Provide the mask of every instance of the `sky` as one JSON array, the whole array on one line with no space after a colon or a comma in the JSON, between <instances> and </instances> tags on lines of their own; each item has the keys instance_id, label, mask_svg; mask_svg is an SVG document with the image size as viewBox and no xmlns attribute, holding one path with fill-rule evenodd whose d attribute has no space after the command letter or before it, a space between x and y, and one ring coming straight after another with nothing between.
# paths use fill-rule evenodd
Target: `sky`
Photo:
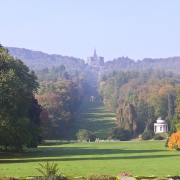
<instances>
[{"instance_id":1,"label":"sky","mask_svg":"<svg viewBox=\"0 0 180 180\"><path fill-rule=\"evenodd\" d=\"M0 44L7 47L13 47L24 48L36 51L41 51L50 54L59 54L65 56L71 56L86 60L86 58L93 55L95 47L98 56L104 57L105 61L112 60L119 57L128 57L136 61L145 58L164 58L176 56L180 56L180 0L30 0L0 0Z\"/></svg>"}]
</instances>

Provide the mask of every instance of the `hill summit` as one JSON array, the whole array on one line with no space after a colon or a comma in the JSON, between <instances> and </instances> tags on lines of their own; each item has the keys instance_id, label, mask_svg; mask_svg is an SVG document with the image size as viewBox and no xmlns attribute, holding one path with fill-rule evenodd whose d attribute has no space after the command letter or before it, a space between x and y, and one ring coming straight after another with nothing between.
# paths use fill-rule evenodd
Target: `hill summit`
<instances>
[{"instance_id":1,"label":"hill summit","mask_svg":"<svg viewBox=\"0 0 180 180\"><path fill-rule=\"evenodd\" d=\"M35 51L23 48L9 47L8 46L9 54L11 55L15 58L22 60L30 69L40 69L56 67L60 66L63 64L68 69L69 66L71 66L71 68L83 68L85 65L85 61L79 58L72 57L59 55L55 54L50 54L52 55L39 51Z\"/></svg>"}]
</instances>

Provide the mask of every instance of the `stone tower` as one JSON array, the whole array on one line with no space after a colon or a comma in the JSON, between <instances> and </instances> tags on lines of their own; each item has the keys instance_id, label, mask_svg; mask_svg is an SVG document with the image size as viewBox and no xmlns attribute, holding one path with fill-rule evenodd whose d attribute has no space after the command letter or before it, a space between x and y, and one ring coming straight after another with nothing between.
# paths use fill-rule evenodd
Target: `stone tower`
<instances>
[{"instance_id":1,"label":"stone tower","mask_svg":"<svg viewBox=\"0 0 180 180\"><path fill-rule=\"evenodd\" d=\"M96 49L95 47L94 51L94 55L92 57L88 57L87 59L87 63L90 67L99 68L103 67L104 65L104 57L97 56Z\"/></svg>"}]
</instances>

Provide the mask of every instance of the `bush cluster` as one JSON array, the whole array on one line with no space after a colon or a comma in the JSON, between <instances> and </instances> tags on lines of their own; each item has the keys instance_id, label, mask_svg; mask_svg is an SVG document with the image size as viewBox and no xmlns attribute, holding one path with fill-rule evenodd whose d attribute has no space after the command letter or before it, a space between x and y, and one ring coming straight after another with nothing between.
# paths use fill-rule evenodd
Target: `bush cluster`
<instances>
[{"instance_id":1,"label":"bush cluster","mask_svg":"<svg viewBox=\"0 0 180 180\"><path fill-rule=\"evenodd\" d=\"M155 134L153 138L155 140L163 140L165 138L163 137L159 134Z\"/></svg>"},{"instance_id":2,"label":"bush cluster","mask_svg":"<svg viewBox=\"0 0 180 180\"><path fill-rule=\"evenodd\" d=\"M111 129L110 129L107 135L107 139L119 139L121 141L125 141L130 140L131 134L129 133L131 132L120 127L116 127Z\"/></svg>"},{"instance_id":3,"label":"bush cluster","mask_svg":"<svg viewBox=\"0 0 180 180\"><path fill-rule=\"evenodd\" d=\"M145 130L142 134L141 138L142 136L142 140L149 140L153 138L155 134L154 131L150 130Z\"/></svg>"}]
</instances>

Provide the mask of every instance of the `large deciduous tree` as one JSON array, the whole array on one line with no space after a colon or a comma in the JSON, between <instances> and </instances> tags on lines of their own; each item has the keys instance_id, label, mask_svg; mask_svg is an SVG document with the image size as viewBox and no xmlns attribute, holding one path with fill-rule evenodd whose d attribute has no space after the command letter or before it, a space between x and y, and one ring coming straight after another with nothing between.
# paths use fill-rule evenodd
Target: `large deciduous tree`
<instances>
[{"instance_id":1,"label":"large deciduous tree","mask_svg":"<svg viewBox=\"0 0 180 180\"><path fill-rule=\"evenodd\" d=\"M40 115L41 107L37 105L37 101L34 98L33 93L37 90L38 84L36 81L36 77L34 73L29 71L28 67L24 65L22 61L18 60L14 60L13 57L9 56L6 48L0 47L0 145L7 147L15 147L17 151L22 150L23 146L32 147L36 147L38 139L39 133L39 129L40 121L37 117Z\"/></svg>"}]
</instances>

